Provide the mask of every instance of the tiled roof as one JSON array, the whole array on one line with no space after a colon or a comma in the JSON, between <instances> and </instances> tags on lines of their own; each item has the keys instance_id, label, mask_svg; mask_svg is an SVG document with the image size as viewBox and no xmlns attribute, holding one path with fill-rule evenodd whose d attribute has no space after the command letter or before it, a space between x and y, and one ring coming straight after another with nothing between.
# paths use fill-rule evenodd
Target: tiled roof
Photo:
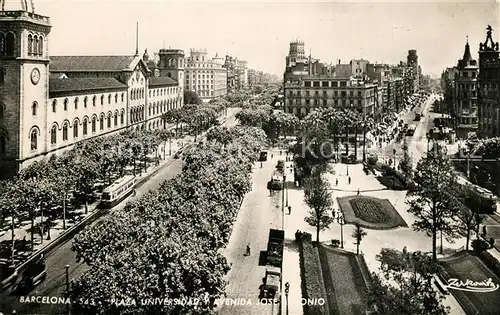
<instances>
[{"instance_id":1,"label":"tiled roof","mask_svg":"<svg viewBox=\"0 0 500 315\"><path fill-rule=\"evenodd\" d=\"M87 91L109 89L127 89L127 85L120 82L114 78L67 78L63 79L55 78L49 78L49 93L71 92L78 91Z\"/></svg>"},{"instance_id":2,"label":"tiled roof","mask_svg":"<svg viewBox=\"0 0 500 315\"><path fill-rule=\"evenodd\" d=\"M149 85L150 87L157 86L167 86L176 85L179 83L173 79L169 77L151 77L149 80Z\"/></svg>"},{"instance_id":3,"label":"tiled roof","mask_svg":"<svg viewBox=\"0 0 500 315\"><path fill-rule=\"evenodd\" d=\"M137 56L50 56L50 71L53 72L89 71L93 72L98 71L121 71L129 67L136 57Z\"/></svg>"}]
</instances>

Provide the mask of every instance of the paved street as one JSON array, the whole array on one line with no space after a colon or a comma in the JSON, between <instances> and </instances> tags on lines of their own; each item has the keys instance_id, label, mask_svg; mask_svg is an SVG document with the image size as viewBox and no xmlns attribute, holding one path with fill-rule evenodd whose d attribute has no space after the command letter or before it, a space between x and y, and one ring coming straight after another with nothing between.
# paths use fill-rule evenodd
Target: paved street
<instances>
[{"instance_id":1,"label":"paved street","mask_svg":"<svg viewBox=\"0 0 500 315\"><path fill-rule=\"evenodd\" d=\"M70 279L75 279L82 275L88 268L87 264L80 263L76 263L76 253L71 250L71 246L73 237L46 256L47 279L30 292L28 296L36 296L59 297L63 295L66 283L64 265L70 265L69 269ZM139 198L145 193L151 190L157 189L162 182L171 178L180 173L182 168L182 159L177 159L169 158L166 165L136 190L138 194L134 197L130 196L113 208L111 212L96 221L104 220L108 215L112 215L113 211L119 211L123 209L128 201ZM20 296L2 294L0 301L0 311L9 314L14 310L19 314L57 314L65 311L65 305L57 304L45 304L41 305L29 303L20 303ZM236 125L237 122L234 116L239 109L230 108L228 111L228 118L224 125L230 127ZM173 152L177 149L176 144L173 144ZM183 142L190 142L188 137L188 140Z\"/></svg>"},{"instance_id":2,"label":"paved street","mask_svg":"<svg viewBox=\"0 0 500 315\"><path fill-rule=\"evenodd\" d=\"M263 162L263 168L258 161L253 169L252 178L253 186L251 192L247 194L243 202L233 229L229 243L223 253L232 265L231 270L226 277L228 284L226 291L228 299L226 305L221 305L219 314L223 315L244 314L276 314L280 305L263 305L258 303L259 289L265 274L266 267L259 264L261 252L267 250L267 245L269 229L281 229L282 225L282 192L274 192L271 196L267 188L267 184L276 165L279 156L275 153L273 159L270 154L267 162ZM251 243L251 256L244 256L247 243ZM246 305L238 304L238 299L246 301Z\"/></svg>"}]
</instances>

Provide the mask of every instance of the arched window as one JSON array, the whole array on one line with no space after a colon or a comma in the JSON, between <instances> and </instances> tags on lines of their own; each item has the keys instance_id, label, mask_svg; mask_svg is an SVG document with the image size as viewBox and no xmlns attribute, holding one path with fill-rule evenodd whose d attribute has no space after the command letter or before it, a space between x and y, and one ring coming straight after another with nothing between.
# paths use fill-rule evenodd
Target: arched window
<instances>
[{"instance_id":1,"label":"arched window","mask_svg":"<svg viewBox=\"0 0 500 315\"><path fill-rule=\"evenodd\" d=\"M87 108L88 98L86 95L84 98L84 108Z\"/></svg>"},{"instance_id":2,"label":"arched window","mask_svg":"<svg viewBox=\"0 0 500 315\"><path fill-rule=\"evenodd\" d=\"M34 128L31 133L30 135L31 145L31 150L37 150L37 143L38 129Z\"/></svg>"},{"instance_id":3,"label":"arched window","mask_svg":"<svg viewBox=\"0 0 500 315\"><path fill-rule=\"evenodd\" d=\"M148 112L148 116L151 116L151 114L152 110L151 112L152 107L153 106L149 105Z\"/></svg>"},{"instance_id":4,"label":"arched window","mask_svg":"<svg viewBox=\"0 0 500 315\"><path fill-rule=\"evenodd\" d=\"M32 115L35 116L37 115L37 109L38 105L37 102L33 102L32 107Z\"/></svg>"},{"instance_id":5,"label":"arched window","mask_svg":"<svg viewBox=\"0 0 500 315\"><path fill-rule=\"evenodd\" d=\"M119 94L115 93L115 103L119 102L118 101L118 95Z\"/></svg>"},{"instance_id":6,"label":"arched window","mask_svg":"<svg viewBox=\"0 0 500 315\"><path fill-rule=\"evenodd\" d=\"M92 101L94 108L96 105L96 96L93 96Z\"/></svg>"},{"instance_id":7,"label":"arched window","mask_svg":"<svg viewBox=\"0 0 500 315\"><path fill-rule=\"evenodd\" d=\"M37 56L39 54L38 50L39 46L39 40L38 36L34 36L34 44L33 55Z\"/></svg>"},{"instance_id":8,"label":"arched window","mask_svg":"<svg viewBox=\"0 0 500 315\"><path fill-rule=\"evenodd\" d=\"M63 141L67 141L68 139L68 124L66 121L63 125Z\"/></svg>"},{"instance_id":9,"label":"arched window","mask_svg":"<svg viewBox=\"0 0 500 315\"><path fill-rule=\"evenodd\" d=\"M88 131L88 123L87 118L84 118L83 123L82 130L83 128L83 134L84 136L87 135Z\"/></svg>"},{"instance_id":10,"label":"arched window","mask_svg":"<svg viewBox=\"0 0 500 315\"><path fill-rule=\"evenodd\" d=\"M124 94L122 91L121 96L121 102L124 102Z\"/></svg>"},{"instance_id":11,"label":"arched window","mask_svg":"<svg viewBox=\"0 0 500 315\"><path fill-rule=\"evenodd\" d=\"M120 120L120 124L123 125L124 123L124 111L122 110L121 114L120 117L121 115Z\"/></svg>"},{"instance_id":12,"label":"arched window","mask_svg":"<svg viewBox=\"0 0 500 315\"><path fill-rule=\"evenodd\" d=\"M111 128L111 114L109 114L107 118L107 128Z\"/></svg>"},{"instance_id":13,"label":"arched window","mask_svg":"<svg viewBox=\"0 0 500 315\"><path fill-rule=\"evenodd\" d=\"M0 85L4 84L5 82L5 70L4 68L0 68ZM1 55L1 51L0 53Z\"/></svg>"},{"instance_id":14,"label":"arched window","mask_svg":"<svg viewBox=\"0 0 500 315\"><path fill-rule=\"evenodd\" d=\"M92 133L95 133L96 131L96 117L94 117L96 116L92 117L91 127Z\"/></svg>"},{"instance_id":15,"label":"arched window","mask_svg":"<svg viewBox=\"0 0 500 315\"><path fill-rule=\"evenodd\" d=\"M75 110L78 109L78 104L79 100L77 96L74 101Z\"/></svg>"},{"instance_id":16,"label":"arched window","mask_svg":"<svg viewBox=\"0 0 500 315\"><path fill-rule=\"evenodd\" d=\"M111 94L109 94L108 97L108 104L111 104Z\"/></svg>"},{"instance_id":17,"label":"arched window","mask_svg":"<svg viewBox=\"0 0 500 315\"><path fill-rule=\"evenodd\" d=\"M55 125L53 125L51 129L51 144L55 145L57 141L57 126Z\"/></svg>"},{"instance_id":18,"label":"arched window","mask_svg":"<svg viewBox=\"0 0 500 315\"><path fill-rule=\"evenodd\" d=\"M43 42L44 40L42 36L39 37L38 54L41 56L43 56Z\"/></svg>"},{"instance_id":19,"label":"arched window","mask_svg":"<svg viewBox=\"0 0 500 315\"><path fill-rule=\"evenodd\" d=\"M30 33L28 36L28 54L29 56L33 55L33 37Z\"/></svg>"},{"instance_id":20,"label":"arched window","mask_svg":"<svg viewBox=\"0 0 500 315\"><path fill-rule=\"evenodd\" d=\"M101 115L100 118L100 130L104 130L104 119L105 119L104 115Z\"/></svg>"},{"instance_id":21,"label":"arched window","mask_svg":"<svg viewBox=\"0 0 500 315\"><path fill-rule=\"evenodd\" d=\"M116 127L118 124L118 112L115 112L114 117L114 126Z\"/></svg>"},{"instance_id":22,"label":"arched window","mask_svg":"<svg viewBox=\"0 0 500 315\"><path fill-rule=\"evenodd\" d=\"M6 37L5 50L5 54L8 56L14 56L15 54L15 35L11 32L9 33L8 33Z\"/></svg>"},{"instance_id":23,"label":"arched window","mask_svg":"<svg viewBox=\"0 0 500 315\"><path fill-rule=\"evenodd\" d=\"M151 90L149 90L149 97L151 97Z\"/></svg>"},{"instance_id":24,"label":"arched window","mask_svg":"<svg viewBox=\"0 0 500 315\"><path fill-rule=\"evenodd\" d=\"M69 102L67 98L65 98L64 101L64 111L67 111L68 107L68 102Z\"/></svg>"},{"instance_id":25,"label":"arched window","mask_svg":"<svg viewBox=\"0 0 500 315\"><path fill-rule=\"evenodd\" d=\"M58 101L54 99L52 102L52 109L53 113L56 113L57 102Z\"/></svg>"},{"instance_id":26,"label":"arched window","mask_svg":"<svg viewBox=\"0 0 500 315\"><path fill-rule=\"evenodd\" d=\"M75 120L73 123L73 137L76 138L78 137L78 122L79 124L78 120Z\"/></svg>"},{"instance_id":27,"label":"arched window","mask_svg":"<svg viewBox=\"0 0 500 315\"><path fill-rule=\"evenodd\" d=\"M104 95L101 95L101 105L105 104L104 103Z\"/></svg>"}]
</instances>

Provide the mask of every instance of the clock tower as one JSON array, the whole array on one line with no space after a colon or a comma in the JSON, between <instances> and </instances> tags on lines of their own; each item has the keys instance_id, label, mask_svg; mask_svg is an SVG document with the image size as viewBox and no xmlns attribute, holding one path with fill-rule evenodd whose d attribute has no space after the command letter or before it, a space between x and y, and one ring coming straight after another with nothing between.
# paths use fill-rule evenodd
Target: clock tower
<instances>
[{"instance_id":1,"label":"clock tower","mask_svg":"<svg viewBox=\"0 0 500 315\"><path fill-rule=\"evenodd\" d=\"M5 169L3 173L7 176L19 171L26 159L34 157L46 151L47 119L47 107L49 88L49 59L47 45L51 27L49 18L35 13L33 1L20 0L17 6L14 1L5 3L5 0L0 0L0 98L0 168Z\"/></svg>"}]
</instances>

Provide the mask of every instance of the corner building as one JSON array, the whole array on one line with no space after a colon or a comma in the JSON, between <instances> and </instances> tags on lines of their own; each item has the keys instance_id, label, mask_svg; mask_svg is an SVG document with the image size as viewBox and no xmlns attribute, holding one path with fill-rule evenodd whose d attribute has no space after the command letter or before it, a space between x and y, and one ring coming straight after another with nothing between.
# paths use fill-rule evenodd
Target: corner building
<instances>
[{"instance_id":1,"label":"corner building","mask_svg":"<svg viewBox=\"0 0 500 315\"><path fill-rule=\"evenodd\" d=\"M209 58L206 49L190 49L190 56L186 58L185 73L186 71L185 84L186 90L194 91L203 102L208 102L213 99L221 97L227 94L227 69L223 67L225 60L216 54L214 58Z\"/></svg>"},{"instance_id":2,"label":"corner building","mask_svg":"<svg viewBox=\"0 0 500 315\"><path fill-rule=\"evenodd\" d=\"M3 177L9 177L16 174L19 170L37 160L71 148L75 143L91 138L113 134L126 129L147 129L162 128L166 126L161 114L183 105L183 79L183 60L184 54L177 50L163 54L159 69L160 77L153 77L150 70L139 54L124 56L48 56L48 38L51 28L49 17L43 16L35 13L31 3L27 6L15 7L8 3L10 7L0 12L0 165Z\"/></svg>"}]
</instances>

